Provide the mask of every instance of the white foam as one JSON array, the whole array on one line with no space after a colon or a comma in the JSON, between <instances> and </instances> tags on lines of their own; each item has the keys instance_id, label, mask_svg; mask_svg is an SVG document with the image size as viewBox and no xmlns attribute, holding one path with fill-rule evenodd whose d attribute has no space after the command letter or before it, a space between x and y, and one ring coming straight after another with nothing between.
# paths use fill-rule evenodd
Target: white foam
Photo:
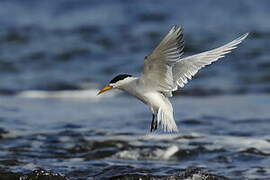
<instances>
[{"instance_id":1,"label":"white foam","mask_svg":"<svg viewBox=\"0 0 270 180\"><path fill-rule=\"evenodd\" d=\"M179 149L179 147L175 145L173 145L166 148L167 149L159 148L138 148L130 150L124 150L117 153L113 156L122 159L137 160L141 159L152 160L169 160Z\"/></svg>"},{"instance_id":2,"label":"white foam","mask_svg":"<svg viewBox=\"0 0 270 180\"><path fill-rule=\"evenodd\" d=\"M185 138L186 136L194 138L199 138L204 137L201 134L197 133L192 133L186 134L184 135L180 133L176 133L162 134L148 133L150 134L146 134L146 135L141 137L141 139L150 140L148 139L153 140L165 140L176 139L180 139L184 141L186 139L188 138Z\"/></svg>"},{"instance_id":3,"label":"white foam","mask_svg":"<svg viewBox=\"0 0 270 180\"><path fill-rule=\"evenodd\" d=\"M32 170L38 167L36 166L38 165L31 163L29 163L27 164L22 167L23 169Z\"/></svg>"},{"instance_id":4,"label":"white foam","mask_svg":"<svg viewBox=\"0 0 270 180\"><path fill-rule=\"evenodd\" d=\"M140 159L140 154L138 150L123 150L125 151L121 151L115 154L117 155L114 155L118 158L123 159L136 160Z\"/></svg>"},{"instance_id":5,"label":"white foam","mask_svg":"<svg viewBox=\"0 0 270 180\"><path fill-rule=\"evenodd\" d=\"M98 89L88 89L86 90L71 90L53 91L49 91L35 90L23 91L17 94L17 97L30 98L66 98L83 99L87 98L88 99L97 99L107 97L111 97L118 93L116 91L112 91L109 93L105 93L100 96L96 96L99 91Z\"/></svg>"},{"instance_id":6,"label":"white foam","mask_svg":"<svg viewBox=\"0 0 270 180\"><path fill-rule=\"evenodd\" d=\"M150 134L146 134L146 135L141 137L142 139L149 140L166 140L173 139L179 136L180 135L176 133L168 134L162 134L148 133Z\"/></svg>"},{"instance_id":7,"label":"white foam","mask_svg":"<svg viewBox=\"0 0 270 180\"><path fill-rule=\"evenodd\" d=\"M234 137L227 136L223 137L215 137L215 141L214 139L216 145L220 144L222 148L223 147L228 147L233 148L238 150L242 150L248 148L255 148L262 151L266 153L270 153L270 143L265 140L265 138L261 137Z\"/></svg>"},{"instance_id":8,"label":"white foam","mask_svg":"<svg viewBox=\"0 0 270 180\"><path fill-rule=\"evenodd\" d=\"M71 162L81 162L85 160L82 158L69 158L68 160Z\"/></svg>"},{"instance_id":9,"label":"white foam","mask_svg":"<svg viewBox=\"0 0 270 180\"><path fill-rule=\"evenodd\" d=\"M207 179L207 177L203 175L199 174L193 174L192 177L185 179L186 180L202 180Z\"/></svg>"},{"instance_id":10,"label":"white foam","mask_svg":"<svg viewBox=\"0 0 270 180\"><path fill-rule=\"evenodd\" d=\"M179 147L175 145L168 147L164 152L162 155L162 159L167 159L165 160L170 159L170 157L174 155L179 149Z\"/></svg>"}]
</instances>

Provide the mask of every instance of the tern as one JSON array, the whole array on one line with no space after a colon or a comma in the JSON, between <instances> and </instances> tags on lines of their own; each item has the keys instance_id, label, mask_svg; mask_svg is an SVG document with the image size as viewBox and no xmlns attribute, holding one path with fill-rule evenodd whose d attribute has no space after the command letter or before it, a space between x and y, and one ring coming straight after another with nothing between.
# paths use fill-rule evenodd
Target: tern
<instances>
[{"instance_id":1,"label":"tern","mask_svg":"<svg viewBox=\"0 0 270 180\"><path fill-rule=\"evenodd\" d=\"M154 50L144 58L144 67L140 77L134 77L128 74L122 74L118 75L111 80L108 85L99 91L98 95L111 89L116 88L124 91L140 100L149 107L152 114L152 120L150 128L151 133L159 128L166 132L177 132L178 129L174 119L172 103L171 105L169 98L172 97L172 92L176 91L180 87L182 88L200 69L223 57L237 47L248 35L247 33L232 41L220 47L197 54L186 57L182 57L184 48L183 31L183 27L179 25L175 25L171 29Z\"/></svg>"}]
</instances>

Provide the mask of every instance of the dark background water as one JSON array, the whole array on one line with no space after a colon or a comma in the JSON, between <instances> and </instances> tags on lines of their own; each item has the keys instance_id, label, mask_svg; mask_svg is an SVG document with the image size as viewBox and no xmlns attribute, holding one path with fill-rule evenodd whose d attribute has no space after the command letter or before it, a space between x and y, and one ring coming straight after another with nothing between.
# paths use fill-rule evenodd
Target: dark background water
<instances>
[{"instance_id":1,"label":"dark background water","mask_svg":"<svg viewBox=\"0 0 270 180\"><path fill-rule=\"evenodd\" d=\"M139 178L147 179L190 178L198 176L202 178L257 179L270 179L270 111L270 52L270 1L241 0L237 1L217 1L211 0L199 1L179 0L163 1L128 1L46 0L0 0L0 148L0 179L42 177L61 179L68 178L72 179ZM185 55L201 52L224 44L249 31L249 37L236 49L221 60L199 72L190 83L180 90L172 100L175 111L175 117L181 133L173 135L147 135L151 116L146 107L131 97L120 94L116 91L106 94L102 97L96 97L97 90L119 73L128 73L137 75L141 72L144 56L148 54L174 24L183 24L185 31Z\"/></svg>"}]
</instances>

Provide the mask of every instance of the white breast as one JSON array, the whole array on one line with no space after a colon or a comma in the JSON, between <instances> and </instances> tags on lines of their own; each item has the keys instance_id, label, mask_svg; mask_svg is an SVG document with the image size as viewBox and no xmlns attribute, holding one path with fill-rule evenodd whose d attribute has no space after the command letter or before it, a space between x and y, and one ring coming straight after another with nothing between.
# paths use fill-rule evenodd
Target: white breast
<instances>
[{"instance_id":1,"label":"white breast","mask_svg":"<svg viewBox=\"0 0 270 180\"><path fill-rule=\"evenodd\" d=\"M155 113L158 111L159 107L163 105L164 103L163 96L161 93L154 91L149 90L151 89L147 89L139 83L138 78L130 78L129 81L127 81L120 86L119 88L133 96L140 100L145 104L151 107L155 112Z\"/></svg>"}]
</instances>

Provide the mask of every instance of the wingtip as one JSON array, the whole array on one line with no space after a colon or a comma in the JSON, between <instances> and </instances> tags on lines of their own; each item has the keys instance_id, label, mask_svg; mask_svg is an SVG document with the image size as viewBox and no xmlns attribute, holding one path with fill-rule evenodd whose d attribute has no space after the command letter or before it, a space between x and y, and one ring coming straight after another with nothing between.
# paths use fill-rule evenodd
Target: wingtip
<instances>
[{"instance_id":1,"label":"wingtip","mask_svg":"<svg viewBox=\"0 0 270 180\"><path fill-rule=\"evenodd\" d=\"M239 40L243 41L245 39L249 36L249 32L246 33L239 37Z\"/></svg>"},{"instance_id":2,"label":"wingtip","mask_svg":"<svg viewBox=\"0 0 270 180\"><path fill-rule=\"evenodd\" d=\"M183 31L183 26L179 24L175 25L171 28L173 31Z\"/></svg>"},{"instance_id":3,"label":"wingtip","mask_svg":"<svg viewBox=\"0 0 270 180\"><path fill-rule=\"evenodd\" d=\"M244 34L239 37L233 41L231 42L233 43L235 48L237 47L235 46L239 44L248 37L249 33L250 32L248 32Z\"/></svg>"}]
</instances>

